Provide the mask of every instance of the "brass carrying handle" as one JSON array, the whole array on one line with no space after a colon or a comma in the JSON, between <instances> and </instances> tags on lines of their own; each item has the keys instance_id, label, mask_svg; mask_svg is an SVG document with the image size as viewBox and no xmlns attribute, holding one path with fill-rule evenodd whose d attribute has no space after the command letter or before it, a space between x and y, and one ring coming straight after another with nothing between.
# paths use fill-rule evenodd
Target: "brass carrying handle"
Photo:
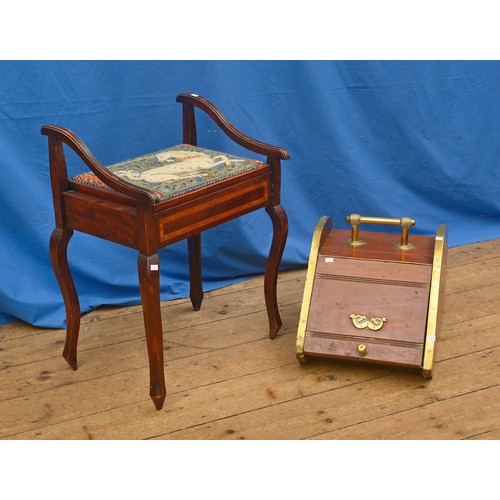
<instances>
[{"instance_id":1,"label":"brass carrying handle","mask_svg":"<svg viewBox=\"0 0 500 500\"><path fill-rule=\"evenodd\" d=\"M351 239L346 242L352 246L360 246L365 244L365 242L359 239L359 224L375 224L399 226L402 228L401 237L401 242L396 246L403 250L410 250L415 246L408 242L409 232L409 228L415 225L416 221L408 217L396 218L367 217L356 214L352 214L346 217L346 221L350 223L352 227L351 235Z\"/></svg>"}]
</instances>

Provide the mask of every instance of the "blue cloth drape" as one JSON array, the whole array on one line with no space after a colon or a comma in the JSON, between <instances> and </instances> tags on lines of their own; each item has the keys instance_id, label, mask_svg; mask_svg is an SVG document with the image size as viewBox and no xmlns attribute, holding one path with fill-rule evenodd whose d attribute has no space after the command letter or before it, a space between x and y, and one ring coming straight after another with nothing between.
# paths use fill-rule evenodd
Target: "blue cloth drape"
<instances>
[{"instance_id":1,"label":"blue cloth drape","mask_svg":"<svg viewBox=\"0 0 500 500\"><path fill-rule=\"evenodd\" d=\"M349 212L388 217L409 216L417 220L414 234L434 234L438 224L448 224L450 247L500 237L500 61L1 61L0 66L0 263L0 324L17 318L38 326L63 327L65 316L62 298L50 264L47 245L54 226L46 137L40 135L41 124L52 123L67 127L81 137L100 161L107 165L181 142L181 106L174 101L178 92L193 92L211 99L240 130L256 138L289 149L292 159L283 162L282 203L289 215L289 237L283 260L283 270L307 264L313 229L320 215L332 215L336 227L347 227L344 218ZM83 312L102 304L130 304L139 302L135 251L82 234L75 234L69 246L69 258ZM263 271L271 239L271 222L262 210L208 231L203 236L204 289L219 287ZM162 300L188 295L187 245L183 242L162 250ZM242 154L206 117L198 116L200 146ZM86 169L77 158L68 153L70 176Z\"/></svg>"}]
</instances>

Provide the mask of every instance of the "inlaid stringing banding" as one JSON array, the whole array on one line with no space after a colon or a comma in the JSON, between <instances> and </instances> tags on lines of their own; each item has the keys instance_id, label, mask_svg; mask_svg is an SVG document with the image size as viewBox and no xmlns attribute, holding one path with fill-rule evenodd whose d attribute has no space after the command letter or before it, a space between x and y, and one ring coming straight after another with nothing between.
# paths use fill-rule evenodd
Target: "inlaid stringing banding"
<instances>
[{"instance_id":1,"label":"inlaid stringing banding","mask_svg":"<svg viewBox=\"0 0 500 500\"><path fill-rule=\"evenodd\" d=\"M316 273L316 278L321 279L355 282L365 283L372 284L378 284L394 286L405 286L417 288L429 288L429 283L399 280L390 280L377 278L373 278L353 276L347 276L331 274L321 273Z\"/></svg>"},{"instance_id":2,"label":"inlaid stringing banding","mask_svg":"<svg viewBox=\"0 0 500 500\"><path fill-rule=\"evenodd\" d=\"M371 337L366 337L346 335L336 333L332 333L312 331L306 331L306 336L309 335L316 338L323 338L333 340L340 340L358 342L362 342L372 344L378 344L399 347L407 347L421 349L423 348L423 343L403 341L384 339L379 339Z\"/></svg>"}]
</instances>

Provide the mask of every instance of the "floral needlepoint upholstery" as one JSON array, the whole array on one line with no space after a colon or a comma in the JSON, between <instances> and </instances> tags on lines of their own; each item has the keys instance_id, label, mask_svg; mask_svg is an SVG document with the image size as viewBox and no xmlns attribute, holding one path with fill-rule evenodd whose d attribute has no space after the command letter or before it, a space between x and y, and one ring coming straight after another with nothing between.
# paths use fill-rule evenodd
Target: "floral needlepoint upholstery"
<instances>
[{"instance_id":1,"label":"floral needlepoint upholstery","mask_svg":"<svg viewBox=\"0 0 500 500\"><path fill-rule=\"evenodd\" d=\"M156 195L159 202L185 193L262 166L262 162L256 160L243 158L228 154L183 144L109 166L108 170L123 180L150 191ZM76 185L85 185L103 189L110 189L92 173L84 173L74 177L69 181Z\"/></svg>"}]
</instances>

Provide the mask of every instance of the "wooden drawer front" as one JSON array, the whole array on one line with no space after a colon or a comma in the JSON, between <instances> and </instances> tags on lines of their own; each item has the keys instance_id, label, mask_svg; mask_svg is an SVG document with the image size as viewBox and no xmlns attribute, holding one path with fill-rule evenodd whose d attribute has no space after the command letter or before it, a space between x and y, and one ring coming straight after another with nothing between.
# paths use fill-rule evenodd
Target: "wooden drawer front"
<instances>
[{"instance_id":1,"label":"wooden drawer front","mask_svg":"<svg viewBox=\"0 0 500 500\"><path fill-rule=\"evenodd\" d=\"M357 339L340 336L326 336L314 333L312 334L308 332L305 339L304 346L304 355L310 354L319 357L342 359L360 362L391 364L400 366L415 367L421 367L423 352L423 344L402 344L386 342L382 342L372 339ZM358 353L358 346L361 344L366 346L367 350L366 354L362 356Z\"/></svg>"},{"instance_id":2,"label":"wooden drawer front","mask_svg":"<svg viewBox=\"0 0 500 500\"><path fill-rule=\"evenodd\" d=\"M159 226L160 241L162 246L173 243L240 216L259 208L267 206L270 200L270 176L266 174L237 185L191 201L158 213L157 218Z\"/></svg>"},{"instance_id":3,"label":"wooden drawer front","mask_svg":"<svg viewBox=\"0 0 500 500\"><path fill-rule=\"evenodd\" d=\"M431 265L406 263L377 261L336 257L320 254L318 258L316 270L316 276L327 275L331 277L339 277L339 279L350 279L367 278L366 281L377 280L387 283L396 282L401 282L404 284L418 284L423 283L429 285L432 271Z\"/></svg>"},{"instance_id":4,"label":"wooden drawer front","mask_svg":"<svg viewBox=\"0 0 500 500\"><path fill-rule=\"evenodd\" d=\"M429 284L404 284L368 278L340 279L336 276L316 275L312 296L306 331L330 334L338 334L359 337L372 337L376 339L403 342L424 342L429 296ZM358 315L365 315L368 319L385 317L386 319L381 330L373 331L369 328L359 329L354 326L351 314Z\"/></svg>"}]
</instances>

